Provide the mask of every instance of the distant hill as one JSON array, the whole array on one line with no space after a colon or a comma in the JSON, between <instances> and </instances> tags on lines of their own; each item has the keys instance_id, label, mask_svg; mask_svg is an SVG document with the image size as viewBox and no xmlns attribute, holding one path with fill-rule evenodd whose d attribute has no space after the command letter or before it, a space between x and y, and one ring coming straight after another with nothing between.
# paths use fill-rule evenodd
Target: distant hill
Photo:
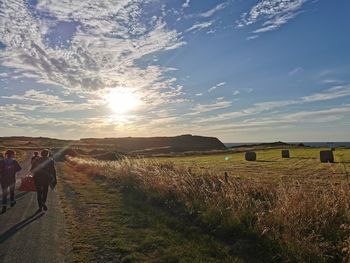
<instances>
[{"instance_id":1,"label":"distant hill","mask_svg":"<svg viewBox=\"0 0 350 263\"><path fill-rule=\"evenodd\" d=\"M76 148L81 148L89 150L97 150L114 151L139 154L168 153L175 152L198 151L222 150L226 149L225 145L218 139L214 137L208 137L188 135L179 135L181 136L167 137L135 137L113 138L86 138L78 140L61 140L43 137L27 137L23 136L9 137L0 137L0 147L4 148L9 147L26 148L30 149L46 147L47 148L59 148L63 147Z\"/></svg>"},{"instance_id":2,"label":"distant hill","mask_svg":"<svg viewBox=\"0 0 350 263\"><path fill-rule=\"evenodd\" d=\"M278 142L259 143L225 143L226 147L230 148L234 148L251 147L261 146L268 147L277 147L290 146L294 146L298 144L293 144L287 143L280 141L276 141ZM298 145L301 146L303 145Z\"/></svg>"},{"instance_id":3,"label":"distant hill","mask_svg":"<svg viewBox=\"0 0 350 263\"><path fill-rule=\"evenodd\" d=\"M82 146L86 145L95 146L98 148L102 146L109 147L113 145L117 150L125 152L144 153L165 153L174 152L197 151L202 151L219 150L226 149L225 145L218 139L214 137L208 137L188 135L180 135L182 136L168 137L136 137L114 138L110 138L98 139L90 138L82 139L75 144L78 146Z\"/></svg>"}]
</instances>

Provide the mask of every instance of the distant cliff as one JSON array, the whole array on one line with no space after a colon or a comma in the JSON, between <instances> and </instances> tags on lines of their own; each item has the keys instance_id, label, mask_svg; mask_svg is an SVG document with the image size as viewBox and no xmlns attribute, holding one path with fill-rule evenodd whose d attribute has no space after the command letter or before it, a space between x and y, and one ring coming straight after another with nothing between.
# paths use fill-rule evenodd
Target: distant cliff
<instances>
[{"instance_id":1,"label":"distant cliff","mask_svg":"<svg viewBox=\"0 0 350 263\"><path fill-rule=\"evenodd\" d=\"M112 147L119 151L128 152L137 152L160 153L178 152L193 151L202 151L219 150L226 149L225 145L218 139L214 137L209 137L186 135L180 135L182 136L168 137L136 137L114 138L106 138L100 139L90 138L82 139L78 142L74 144L78 146L89 145L90 147L94 146L98 148L104 146L108 148Z\"/></svg>"}]
</instances>

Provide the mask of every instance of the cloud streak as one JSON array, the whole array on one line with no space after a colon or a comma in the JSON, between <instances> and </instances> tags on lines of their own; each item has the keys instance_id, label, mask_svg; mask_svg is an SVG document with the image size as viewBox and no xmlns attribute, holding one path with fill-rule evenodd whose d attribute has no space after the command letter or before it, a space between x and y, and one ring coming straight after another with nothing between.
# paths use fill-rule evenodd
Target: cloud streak
<instances>
[{"instance_id":1,"label":"cloud streak","mask_svg":"<svg viewBox=\"0 0 350 263\"><path fill-rule=\"evenodd\" d=\"M204 118L199 118L193 121L196 123L209 123L207 122L216 123L231 120L239 118L257 115L262 113L287 107L295 105L300 105L308 103L312 103L330 100L346 97L350 96L350 85L345 85L341 86L336 86L321 92L316 93L308 96L304 96L298 99L292 100L270 101L256 103L251 107L239 111L227 112L221 113L217 115L208 116Z\"/></svg>"},{"instance_id":2,"label":"cloud streak","mask_svg":"<svg viewBox=\"0 0 350 263\"><path fill-rule=\"evenodd\" d=\"M258 28L253 31L253 33L257 34L275 30L279 28L288 22L302 12L302 7L311 0L261 0L255 5L249 11L242 14L241 19L236 21L237 27L243 27L255 24L259 24ZM249 38L253 39L254 35Z\"/></svg>"},{"instance_id":3,"label":"cloud streak","mask_svg":"<svg viewBox=\"0 0 350 263\"><path fill-rule=\"evenodd\" d=\"M215 21L207 21L209 22L196 23L186 30L184 31L187 32L196 31L210 27L214 22Z\"/></svg>"},{"instance_id":4,"label":"cloud streak","mask_svg":"<svg viewBox=\"0 0 350 263\"><path fill-rule=\"evenodd\" d=\"M212 87L208 89L209 94L211 92L212 92L218 88L222 86L226 85L226 82L221 82Z\"/></svg>"},{"instance_id":5,"label":"cloud streak","mask_svg":"<svg viewBox=\"0 0 350 263\"><path fill-rule=\"evenodd\" d=\"M207 18L211 17L218 12L224 9L228 6L228 3L226 2L219 4L213 8L205 12L199 14L198 16L203 18Z\"/></svg>"}]
</instances>

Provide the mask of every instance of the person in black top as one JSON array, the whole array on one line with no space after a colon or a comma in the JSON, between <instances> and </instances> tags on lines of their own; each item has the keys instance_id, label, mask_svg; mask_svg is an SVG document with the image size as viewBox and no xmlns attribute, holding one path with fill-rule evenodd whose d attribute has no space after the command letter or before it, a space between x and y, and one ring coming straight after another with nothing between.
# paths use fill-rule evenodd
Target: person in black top
<instances>
[{"instance_id":1,"label":"person in black top","mask_svg":"<svg viewBox=\"0 0 350 263\"><path fill-rule=\"evenodd\" d=\"M53 189L57 182L56 174L56 170L54 165L54 161L48 157L50 151L46 150L41 150L41 157L37 159L33 162L31 170L33 175L36 188L37 192L37 199L39 208L37 212L46 211L48 209L46 205L48 190L49 184Z\"/></svg>"},{"instance_id":2,"label":"person in black top","mask_svg":"<svg viewBox=\"0 0 350 263\"><path fill-rule=\"evenodd\" d=\"M15 193L16 173L18 172L22 169L18 162L14 159L15 157L15 152L11 150L7 150L5 154L5 159L1 160L0 161L0 182L2 189L2 213L5 213L7 209L7 200L8 192L10 192L10 196L11 206L12 207L16 204L15 197Z\"/></svg>"},{"instance_id":3,"label":"person in black top","mask_svg":"<svg viewBox=\"0 0 350 263\"><path fill-rule=\"evenodd\" d=\"M31 164L33 164L35 160L40 158L39 154L40 153L36 151L33 153L33 157L31 159Z\"/></svg>"}]
</instances>

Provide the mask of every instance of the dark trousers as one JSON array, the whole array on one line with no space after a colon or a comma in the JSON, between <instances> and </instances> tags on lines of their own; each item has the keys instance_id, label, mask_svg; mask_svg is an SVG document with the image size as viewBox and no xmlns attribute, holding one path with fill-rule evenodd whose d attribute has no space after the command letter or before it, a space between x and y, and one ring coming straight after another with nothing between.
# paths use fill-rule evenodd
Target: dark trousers
<instances>
[{"instance_id":1,"label":"dark trousers","mask_svg":"<svg viewBox=\"0 0 350 263\"><path fill-rule=\"evenodd\" d=\"M48 179L44 178L36 177L34 177L35 184L37 192L37 197L38 205L40 208L44 206L42 205L45 205L47 199L49 183Z\"/></svg>"},{"instance_id":2,"label":"dark trousers","mask_svg":"<svg viewBox=\"0 0 350 263\"><path fill-rule=\"evenodd\" d=\"M15 201L15 178L10 178L12 179L4 181L6 180L1 181L2 193L2 205L5 206L7 205L7 199L9 191L10 193L10 201L13 202Z\"/></svg>"}]
</instances>

